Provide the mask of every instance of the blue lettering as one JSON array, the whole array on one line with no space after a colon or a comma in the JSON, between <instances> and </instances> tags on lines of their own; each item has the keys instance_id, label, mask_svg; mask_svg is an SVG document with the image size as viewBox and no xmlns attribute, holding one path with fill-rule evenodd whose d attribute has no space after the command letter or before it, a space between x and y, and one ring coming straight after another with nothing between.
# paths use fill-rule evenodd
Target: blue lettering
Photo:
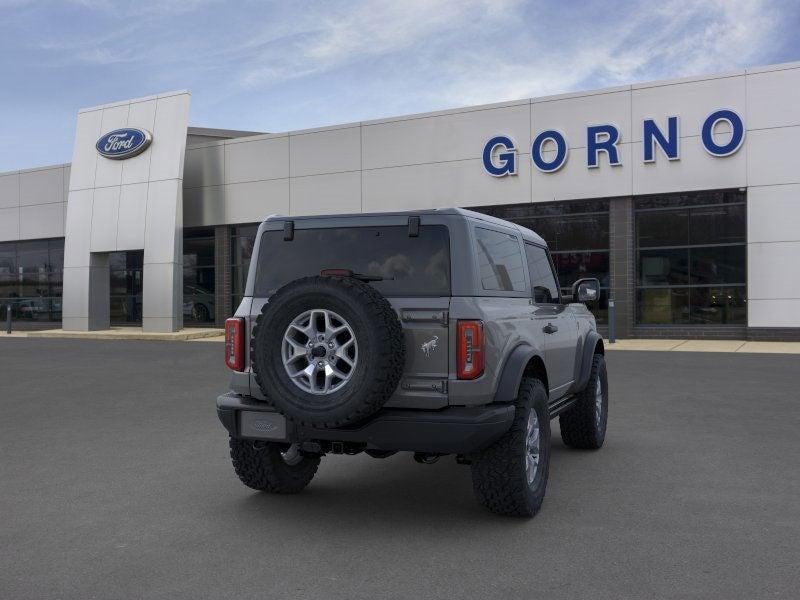
<instances>
[{"instance_id":1,"label":"blue lettering","mask_svg":"<svg viewBox=\"0 0 800 600\"><path fill-rule=\"evenodd\" d=\"M516 164L516 149L513 141L508 136L495 136L488 141L485 146L483 152L483 165L486 171L491 175L497 177L501 177L507 175L516 175L517 171ZM493 159L495 151L499 148L504 149L497 156L499 164L495 164Z\"/></svg>"},{"instance_id":2,"label":"blue lettering","mask_svg":"<svg viewBox=\"0 0 800 600\"><path fill-rule=\"evenodd\" d=\"M609 158L609 161L612 166L617 166L621 164L619 160L617 145L619 141L619 131L616 126L609 124L590 126L587 129L587 166L590 168L595 168L599 166L598 157L599 152L606 152Z\"/></svg>"},{"instance_id":3,"label":"blue lettering","mask_svg":"<svg viewBox=\"0 0 800 600\"><path fill-rule=\"evenodd\" d=\"M741 117L735 112L729 109L721 109L710 114L703 123L701 136L703 145L707 152L713 156L718 157L728 156L736 152L741 146L744 140L745 130ZM716 124L721 121L725 121L730 124L732 131L732 135L730 141L723 145L717 145L713 138L713 132Z\"/></svg>"},{"instance_id":4,"label":"blue lettering","mask_svg":"<svg viewBox=\"0 0 800 600\"><path fill-rule=\"evenodd\" d=\"M668 133L666 138L658 127L653 119L645 119L643 123L643 136L644 158L645 163L655 162L655 143L661 148L669 160L675 160L679 159L679 121L677 116L672 116L667 118L667 125Z\"/></svg>"},{"instance_id":5,"label":"blue lettering","mask_svg":"<svg viewBox=\"0 0 800 600\"><path fill-rule=\"evenodd\" d=\"M716 157L724 157L736 153L743 144L746 132L742 118L732 109L718 109L710 114L703 122L701 130L701 142L708 153ZM669 161L680 160L680 120L678 116L667 116L666 121L666 133L660 128L655 119L650 118L642 120L643 163L653 163L656 159L657 146ZM531 146L531 158L537 170L544 173L552 173L561 169L568 160L569 148L565 135L557 129L548 129L540 132L534 139ZM587 168L598 168L600 152L606 152L610 166L621 166L619 149L620 131L616 124L607 123L587 126ZM499 135L490 139L484 146L482 157L484 168L490 175L497 177L517 174L518 158L515 143L509 136ZM721 122L727 123L731 128L730 140L719 145L714 138L714 129ZM545 151L545 147L551 141L555 151ZM109 137L108 142L118 141ZM98 141L98 150L102 150Z\"/></svg>"},{"instance_id":6,"label":"blue lettering","mask_svg":"<svg viewBox=\"0 0 800 600\"><path fill-rule=\"evenodd\" d=\"M568 154L568 147L564 135L560 132L556 130L546 130L537 135L532 144L531 153L532 159L537 169L543 172L548 173L554 172L560 169L566 162ZM556 147L556 154L552 161L545 161L542 155L542 150L543 146L548 140L553 142Z\"/></svg>"}]
</instances>

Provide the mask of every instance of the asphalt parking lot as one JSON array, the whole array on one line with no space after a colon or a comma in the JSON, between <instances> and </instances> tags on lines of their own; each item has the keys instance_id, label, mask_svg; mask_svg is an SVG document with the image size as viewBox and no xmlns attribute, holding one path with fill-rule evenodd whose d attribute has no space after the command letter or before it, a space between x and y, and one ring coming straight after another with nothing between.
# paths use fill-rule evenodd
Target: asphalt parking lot
<instances>
[{"instance_id":1,"label":"asphalt parking lot","mask_svg":"<svg viewBox=\"0 0 800 600\"><path fill-rule=\"evenodd\" d=\"M323 598L327 599L506 598L796 598L800 582L800 398L797 379L800 357L783 355L614 352L608 354L611 394L610 424L605 448L594 454L566 449L555 430L548 494L541 512L533 521L494 517L474 503L468 469L446 458L431 466L415 464L407 453L380 461L366 457L325 457L317 477L302 495L286 497L258 494L239 484L229 464L226 435L215 417L214 398L228 382L219 344L12 339L0 341L0 598L169 598Z\"/></svg>"}]
</instances>

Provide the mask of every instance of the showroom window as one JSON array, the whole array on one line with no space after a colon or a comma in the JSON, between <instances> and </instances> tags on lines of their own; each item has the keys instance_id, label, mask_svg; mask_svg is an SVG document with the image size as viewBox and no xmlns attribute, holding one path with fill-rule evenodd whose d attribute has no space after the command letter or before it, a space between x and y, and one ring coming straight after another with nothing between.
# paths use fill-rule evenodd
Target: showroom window
<instances>
[{"instance_id":1,"label":"showroom window","mask_svg":"<svg viewBox=\"0 0 800 600\"><path fill-rule=\"evenodd\" d=\"M571 294L571 286L578 278L597 277L601 284L600 302L590 307L599 323L607 323L607 302L610 285L609 234L609 200L602 200L540 203L477 208L479 212L514 222L533 230L547 242L555 265L562 294Z\"/></svg>"},{"instance_id":2,"label":"showroom window","mask_svg":"<svg viewBox=\"0 0 800 600\"><path fill-rule=\"evenodd\" d=\"M232 312L236 310L243 297L251 258L259 225L254 224L232 226L231 237L231 256L232 282L231 286L232 296Z\"/></svg>"},{"instance_id":3,"label":"showroom window","mask_svg":"<svg viewBox=\"0 0 800 600\"><path fill-rule=\"evenodd\" d=\"M140 250L109 253L110 291L110 324L115 325L142 325L143 289L143 267L144 251Z\"/></svg>"},{"instance_id":4,"label":"showroom window","mask_svg":"<svg viewBox=\"0 0 800 600\"><path fill-rule=\"evenodd\" d=\"M12 319L24 321L59 322L62 317L62 295L64 239L56 239L0 243L0 319L5 320L7 307L11 306Z\"/></svg>"},{"instance_id":5,"label":"showroom window","mask_svg":"<svg viewBox=\"0 0 800 600\"><path fill-rule=\"evenodd\" d=\"M184 229L183 250L183 316L184 324L188 326L206 326L213 325L215 318L215 236L213 228Z\"/></svg>"},{"instance_id":6,"label":"showroom window","mask_svg":"<svg viewBox=\"0 0 800 600\"><path fill-rule=\"evenodd\" d=\"M635 199L637 291L637 324L712 325L746 325L746 193L734 190L650 196Z\"/></svg>"}]
</instances>

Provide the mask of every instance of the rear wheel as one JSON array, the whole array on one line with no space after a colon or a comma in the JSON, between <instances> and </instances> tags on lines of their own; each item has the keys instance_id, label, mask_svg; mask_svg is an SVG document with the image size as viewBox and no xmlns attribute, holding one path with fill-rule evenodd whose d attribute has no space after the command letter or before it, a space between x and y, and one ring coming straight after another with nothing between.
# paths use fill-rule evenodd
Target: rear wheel
<instances>
[{"instance_id":1,"label":"rear wheel","mask_svg":"<svg viewBox=\"0 0 800 600\"><path fill-rule=\"evenodd\" d=\"M542 382L535 378L525 377L522 381L516 402L515 418L509 431L491 446L479 453L472 463L473 488L478 501L494 513L513 516L532 517L538 512L544 499L549 471L550 425L546 391Z\"/></svg>"},{"instance_id":2,"label":"rear wheel","mask_svg":"<svg viewBox=\"0 0 800 600\"><path fill-rule=\"evenodd\" d=\"M560 415L559 420L562 440L568 446L579 449L598 449L602 447L605 437L608 415L608 384L605 360L602 354L594 354L590 376L585 389L580 393L575 405L566 412Z\"/></svg>"},{"instance_id":3,"label":"rear wheel","mask_svg":"<svg viewBox=\"0 0 800 600\"><path fill-rule=\"evenodd\" d=\"M316 472L321 458L306 456L300 453L298 446L259 441L230 438L230 453L235 472L243 483L253 489L274 493L289 494L300 492L309 484Z\"/></svg>"}]
</instances>

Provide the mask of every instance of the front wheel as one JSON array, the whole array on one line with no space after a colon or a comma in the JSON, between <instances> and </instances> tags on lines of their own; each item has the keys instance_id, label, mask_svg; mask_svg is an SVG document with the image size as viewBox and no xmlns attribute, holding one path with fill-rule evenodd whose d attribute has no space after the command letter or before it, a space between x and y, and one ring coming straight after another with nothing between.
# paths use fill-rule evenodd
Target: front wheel
<instances>
[{"instance_id":1,"label":"front wheel","mask_svg":"<svg viewBox=\"0 0 800 600\"><path fill-rule=\"evenodd\" d=\"M607 424L609 393L605 359L602 354L594 354L589 380L584 390L579 394L575 405L566 412L560 415L559 420L562 440L568 446L579 449L600 449L604 442Z\"/></svg>"},{"instance_id":2,"label":"front wheel","mask_svg":"<svg viewBox=\"0 0 800 600\"><path fill-rule=\"evenodd\" d=\"M311 457L301 454L297 446L252 440L229 438L230 452L234 469L240 480L249 487L257 490L281 494L291 494L300 492L308 485L316 473L320 460L318 456Z\"/></svg>"},{"instance_id":3,"label":"front wheel","mask_svg":"<svg viewBox=\"0 0 800 600\"><path fill-rule=\"evenodd\" d=\"M550 435L550 423L545 386L538 379L526 377L522 380L516 402L516 412L511 428L496 442L478 454L472 463L473 488L478 501L494 513L513 516L532 517L538 512L544 499L549 471Z\"/></svg>"}]
</instances>

